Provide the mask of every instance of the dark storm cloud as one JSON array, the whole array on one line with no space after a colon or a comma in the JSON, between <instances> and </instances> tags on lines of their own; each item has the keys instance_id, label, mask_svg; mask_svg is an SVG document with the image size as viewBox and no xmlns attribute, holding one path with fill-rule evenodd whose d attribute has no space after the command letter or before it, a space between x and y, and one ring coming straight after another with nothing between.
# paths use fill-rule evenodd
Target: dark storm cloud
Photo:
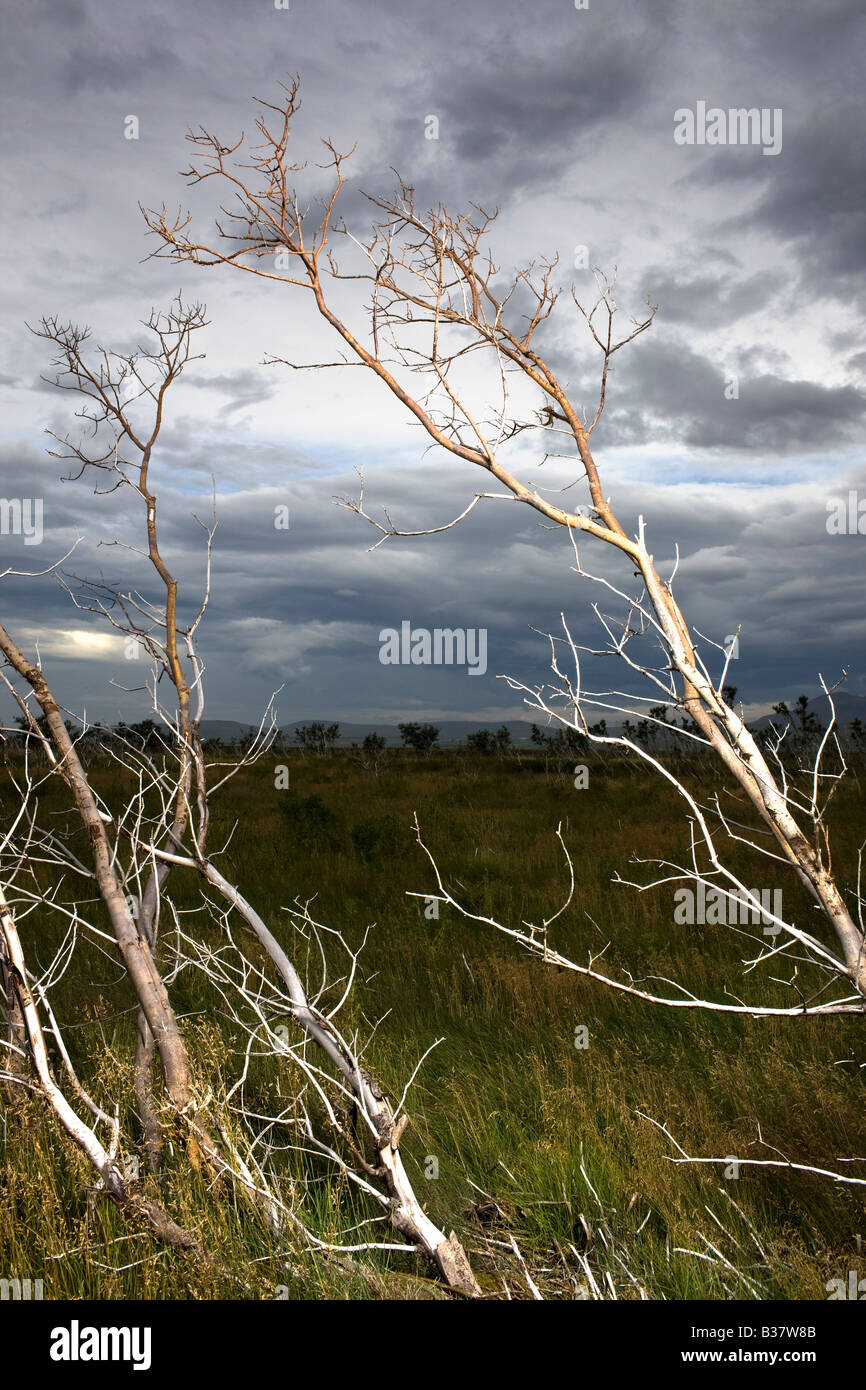
<instances>
[{"instance_id":1,"label":"dark storm cloud","mask_svg":"<svg viewBox=\"0 0 866 1390\"><path fill-rule=\"evenodd\" d=\"M420 96L428 113L439 118L439 139L449 159L447 181L486 206L521 197L556 175L614 128L629 122L651 87L654 56L668 39L671 7L662 5L650 16L629 5L610 5L604 15L577 16L563 6L543 5L532 10L522 8L496 20L491 9L474 25L475 39L461 45L446 63L432 66L416 91L415 109L394 122L395 144L411 148L417 136Z\"/></svg>"},{"instance_id":2,"label":"dark storm cloud","mask_svg":"<svg viewBox=\"0 0 866 1390\"><path fill-rule=\"evenodd\" d=\"M287 495L278 487L219 498L211 608L202 633L202 651L208 668L209 714L236 718L262 706L273 688L285 687L277 705L282 720L390 711L396 718L423 708L520 710L519 701L496 676L507 673L531 687L548 678L548 649L539 632L557 631L562 608L577 639L595 647L604 642L587 600L601 599L604 612L617 611L611 598L570 572L573 559L565 538L550 535L527 509L490 503L473 513L461 530L414 541L391 541L370 555L374 532L307 481L292 486L290 530L274 528L274 506ZM866 676L855 660L866 635L860 600L866 565L857 537L831 537L826 530L826 497L816 489L809 496L693 485L682 490L644 483L613 491L624 521L632 527L639 511L651 518L651 543L663 573L673 568L676 542L680 545L679 592L688 596L688 617L717 643L742 626L741 657L735 679L746 699L770 701L778 691L778 669L802 684L802 646L826 674L851 661L854 680ZM22 643L39 633L44 663L61 682L67 707L86 704L92 717L115 717L125 706L107 683L136 684L145 668L124 660L121 643L77 661L71 633L102 631L94 618L75 609L51 577L35 581L5 580L2 595ZM157 598L160 587L146 565L94 546L101 537L116 535L133 542L141 527L140 507L120 493L95 502L88 488L78 483L46 497L46 518L53 518L42 547L16 550L15 563L33 569L45 564L77 530L86 542L65 567L67 573L97 575ZM379 632L408 618L415 626L487 628L489 671L476 679L459 670L383 667L379 660ZM164 490L162 540L181 584L182 616L192 614L201 591L204 557L202 533L190 516L189 498ZM431 517L428 473L380 468L370 477L370 510L386 502L397 523L407 527L447 516ZM471 496L475 479L458 465L448 465L440 482L456 512ZM630 581L613 554L594 547L593 560L603 574L627 589ZM589 663L586 675L590 688L603 689L611 678L603 662ZM333 479L337 492L351 492L355 479L350 474ZM705 644L705 656L712 669L713 649Z\"/></svg>"},{"instance_id":3,"label":"dark storm cloud","mask_svg":"<svg viewBox=\"0 0 866 1390\"><path fill-rule=\"evenodd\" d=\"M803 120L792 151L792 157L762 197L754 214L754 221L784 243L792 243L802 260L807 299L831 293L849 299L863 294L863 273L866 268L866 238L863 233L866 210L866 161L863 138L866 110L861 88L853 107L841 121L839 110L831 108Z\"/></svg>"},{"instance_id":4,"label":"dark storm cloud","mask_svg":"<svg viewBox=\"0 0 866 1390\"><path fill-rule=\"evenodd\" d=\"M752 184L757 197L745 217L739 210L726 225L743 233L755 227L772 237L780 248L791 247L803 271L799 294L806 301L832 294L847 298L862 294L862 275L866 251L862 225L866 203L866 160L862 136L866 114L862 72L866 41L866 13L857 0L841 0L818 8L798 10L783 3L740 8L744 21L739 40L746 72L759 52L773 55L765 70L767 91L775 94L757 104L782 107L784 118L783 154L756 167L735 148L719 148L687 174L686 179L718 190L722 226L726 196L735 195L739 186ZM738 106L756 104L743 97L748 85L738 72L735 99L723 100L719 94L721 83L714 83L711 104ZM718 16L721 24L731 19L730 5Z\"/></svg>"},{"instance_id":5,"label":"dark storm cloud","mask_svg":"<svg viewBox=\"0 0 866 1390\"><path fill-rule=\"evenodd\" d=\"M787 108L784 148L771 173L762 169L761 189L750 211L719 219L728 232L746 233L755 227L768 234L779 248L791 248L800 263L799 283L793 287L801 304L830 294L846 298L861 297L863 269L866 264L866 239L863 235L863 221L866 208L866 168L862 132L866 118L866 102L859 93L852 93L851 104L842 121L837 107L811 111ZM755 171L744 163L741 149L714 149L713 159L689 179L717 191L723 203L725 187L736 196L739 184L755 182Z\"/></svg>"},{"instance_id":6,"label":"dark storm cloud","mask_svg":"<svg viewBox=\"0 0 866 1390\"><path fill-rule=\"evenodd\" d=\"M42 429L70 430L75 400L41 384L47 348L21 327L46 312L94 325L94 340L132 351L149 308L178 293L208 301L207 362L193 363L171 397L153 473L161 492L162 537L189 613L203 577L202 532L191 513L208 519L212 476L219 495L212 606L202 632L211 716L247 719L281 683L280 718L402 716L427 710L518 712L521 700L495 674L505 671L532 686L547 678L548 647L531 629L554 630L564 608L577 639L597 646L600 637L587 601L601 594L571 572L571 548L525 507L484 503L455 531L366 550L379 536L330 498L358 490L352 464L365 467L370 509L387 504L402 527L443 525L468 504L479 481L468 468L430 456L418 431L400 433L395 406L362 371L312 375L260 367L266 350L307 362L336 355L305 301L240 275L149 261L137 202L190 206L202 236L229 190L187 188L176 172L190 161L183 133L200 123L227 140L255 132L253 95L276 98L278 81L299 70L304 103L292 139L305 195L325 189L320 136L356 149L341 209L356 234L375 216L360 191L389 192L395 167L417 186L418 206L502 206L493 241L503 280L535 255L560 252L563 281L575 273L582 296L591 273L571 268L576 242L589 244L593 265L618 263L624 320L650 295L660 310L654 329L615 358L607 412L594 437L608 490L630 530L646 516L658 562L680 556L679 591L691 622L719 640L743 625L734 683L751 703L794 695L850 662L856 692L866 694L863 537L827 534L827 498L866 485L863 463L863 12L859 1L828 0L820 7L613 0L577 12L568 0L446 0L357 6L345 0L294 0L288 11L225 0L50 4L37 0L16 14L1 68L7 309L0 331L4 396L0 497L41 496L46 530L41 546L0 535L0 567L38 569L83 537L66 570L158 593L145 564L99 540L140 544L140 507L129 493L94 499L92 479L63 486L40 447ZM62 676L63 702L117 718L130 707L107 683L136 684L122 649L98 646L96 617L74 609L55 578L2 580L4 612ZM378 632L407 618L417 625L486 627L490 649L487 674L382 666ZM700 99L710 104L783 108L784 148L771 159L756 149L676 147L673 112ZM570 319L558 315L539 340L579 404L594 410L599 363ZM539 458L555 435L517 450L523 477L554 489L575 477L575 466ZM593 552L603 576L628 585L613 553ZM126 115L139 115L140 139L124 139ZM273 525L280 505L292 511L288 532ZM429 115L439 119L438 141L424 138ZM737 373L739 397L726 400L725 384Z\"/></svg>"},{"instance_id":7,"label":"dark storm cloud","mask_svg":"<svg viewBox=\"0 0 866 1390\"><path fill-rule=\"evenodd\" d=\"M664 323L702 323L705 328L717 329L768 307L774 297L786 284L785 277L779 272L760 272L739 280L724 274L700 274L685 278L670 275L661 269L649 268L645 273L647 280L652 283L653 300L660 306Z\"/></svg>"},{"instance_id":8,"label":"dark storm cloud","mask_svg":"<svg viewBox=\"0 0 866 1390\"><path fill-rule=\"evenodd\" d=\"M607 445L668 441L696 448L723 448L784 454L844 446L861 441L866 413L866 394L852 386L826 387L813 381L788 379L750 368L746 359L735 371L692 350L685 341L669 338L646 339L619 367L611 393L611 403L598 428L598 439Z\"/></svg>"},{"instance_id":9,"label":"dark storm cloud","mask_svg":"<svg viewBox=\"0 0 866 1390\"><path fill-rule=\"evenodd\" d=\"M94 43L92 37L70 46L66 53L61 78L65 93L74 96L89 89L104 93L122 93L130 91L130 78L129 51L123 30L120 26L115 34L101 42ZM151 42L136 50L134 78L136 86L145 86L155 78L161 81L180 75L183 71L183 61L170 47Z\"/></svg>"}]
</instances>

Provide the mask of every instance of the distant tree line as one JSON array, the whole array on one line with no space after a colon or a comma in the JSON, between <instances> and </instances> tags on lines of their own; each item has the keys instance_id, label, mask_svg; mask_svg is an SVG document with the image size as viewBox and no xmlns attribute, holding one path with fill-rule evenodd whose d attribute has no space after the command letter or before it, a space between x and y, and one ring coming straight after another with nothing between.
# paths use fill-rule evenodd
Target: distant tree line
<instances>
[{"instance_id":1,"label":"distant tree line","mask_svg":"<svg viewBox=\"0 0 866 1390\"><path fill-rule=\"evenodd\" d=\"M149 718L134 723L94 724L83 730L66 719L66 728L84 749L130 747L149 753L172 749L177 741L171 730ZM645 718L624 721L622 734L644 748L658 752L697 752L676 737L682 732L697 734L697 727L690 718L672 716L669 705L651 706ZM776 718L755 733L764 748L782 736L801 750L815 746L825 732L825 727L809 705L809 698L802 693L791 707L782 701L772 706ZM294 730L291 742L284 732L278 731L273 748L284 751L293 745L322 758L335 752L340 742L340 722L313 721ZM531 744L558 762L591 752L592 740L576 729L563 726L549 733L532 723L530 731ZM481 728L467 734L463 747L469 752L502 757L516 749L509 728L504 723L496 730ZM440 729L433 724L407 721L398 724L403 748L428 756L439 744ZM377 770L386 756L387 742L384 736L372 731L350 749L359 765ZM23 747L25 739L48 733L44 714L30 721L21 715L15 720L18 732L6 735L7 746ZM856 753L866 754L866 723L857 717L838 730L841 740ZM202 740L205 753L213 754L226 746L224 740L212 737ZM251 729L232 745L241 752L251 746L258 734ZM608 730L605 718L587 727L590 734L606 737ZM732 705L738 689L729 685L724 688L725 700Z\"/></svg>"}]
</instances>

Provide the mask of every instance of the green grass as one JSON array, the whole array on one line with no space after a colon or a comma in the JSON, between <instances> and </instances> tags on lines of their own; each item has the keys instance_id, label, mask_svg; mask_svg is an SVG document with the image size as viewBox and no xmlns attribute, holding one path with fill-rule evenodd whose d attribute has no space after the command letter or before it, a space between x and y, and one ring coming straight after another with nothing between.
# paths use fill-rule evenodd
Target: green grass
<instances>
[{"instance_id":1,"label":"green grass","mask_svg":"<svg viewBox=\"0 0 866 1390\"><path fill-rule=\"evenodd\" d=\"M619 765L590 762L590 788L581 791L534 756L500 759L456 752L422 757L394 754L376 776L341 756L274 755L236 777L215 801L210 846L230 841L218 867L239 886L288 948L297 951L283 906L313 897L312 914L358 943L373 922L355 994L343 1023L364 1036L385 1012L364 1061L396 1098L418 1058L438 1038L411 1091L403 1151L408 1170L437 1225L458 1230L489 1296L528 1297L527 1284L507 1243L512 1232L535 1282L549 1296L573 1297L586 1280L583 1255L600 1287L608 1273L620 1298L639 1296L624 1267L653 1299L824 1298L827 1279L866 1269L858 1237L866 1234L863 1193L807 1174L743 1168L735 1181L716 1167L673 1164L674 1146L637 1111L664 1123L691 1154L773 1157L756 1136L799 1163L833 1167L838 1157L866 1154L864 1025L860 1019L755 1019L660 1009L541 963L489 927L467 923L446 906L430 921L412 892L434 892L434 880L410 826L414 811L451 890L471 909L514 925L549 917L564 899L569 879L554 832L560 822L576 870L575 900L557 923L550 944L581 963L605 946L604 969L681 980L697 995L791 1005L791 991L767 978L791 968L740 973L750 943L724 928L673 926L672 885L639 893L610 881L615 873L646 881L652 867L628 863L632 855L686 860L688 833L681 804L667 785ZM269 1298L283 1285L291 1298L439 1297L422 1260L401 1254L360 1256L353 1271L301 1252L295 1237L275 1246L255 1212L236 1193L209 1193L184 1162L169 1162L161 1193L174 1219L195 1228L216 1259L208 1266L157 1247L92 1190L94 1178L38 1099L5 1111L0 1129L0 1272L44 1279L46 1298ZM113 955L83 940L52 1000L82 1079L105 1105L117 1104L128 1134L138 1136L130 1089L135 1017L130 990ZM188 969L170 987L200 1074L217 1092L238 1074L238 1039L206 981ZM333 1182L311 1161L310 1223L326 1240L373 1213L344 1182ZM843 890L854 880L864 801L855 779L832 802L834 864ZM786 910L814 929L817 914L791 876L732 845L729 860L750 886L783 888ZM58 921L33 913L20 926L31 969L46 967L64 931ZM292 1084L275 1063L252 1068L249 1094L267 1104ZM74 826L61 788L48 787L40 802L43 820ZM200 894L196 879L175 874L169 884L179 909L193 908ZM123 794L114 770L93 768L95 786L115 805ZM275 789L274 766L290 764L291 788ZM734 1269L707 1262L710 1241ZM574 1047L576 1025L589 1029L589 1048ZM704 771L702 797L722 789ZM286 1155L284 1173L298 1175L300 1158Z\"/></svg>"}]
</instances>

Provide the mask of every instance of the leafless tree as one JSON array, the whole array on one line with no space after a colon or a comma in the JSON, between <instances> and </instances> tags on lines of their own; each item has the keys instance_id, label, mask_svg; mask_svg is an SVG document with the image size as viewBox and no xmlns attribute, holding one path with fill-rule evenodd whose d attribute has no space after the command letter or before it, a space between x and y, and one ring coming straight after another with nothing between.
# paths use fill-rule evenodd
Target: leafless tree
<instances>
[{"instance_id":1,"label":"leafless tree","mask_svg":"<svg viewBox=\"0 0 866 1390\"><path fill-rule=\"evenodd\" d=\"M126 588L61 571L70 601L108 624L121 643L139 648L151 663L146 682L157 732L153 738L113 737L102 744L131 789L131 797L111 807L95 789L79 751L92 730L67 724L41 661L27 656L6 628L0 626L1 678L25 717L23 764L12 769L20 810L0 843L0 923L0 1002L6 1018L4 1085L30 1087L46 1097L66 1131L96 1167L107 1194L132 1215L146 1216L155 1233L177 1246L197 1247L197 1239L175 1225L159 1204L147 1204L123 1172L118 1124L90 1099L75 1075L48 997L82 937L112 941L63 888L69 874L94 883L139 1006L135 1090L148 1164L158 1171L167 1131L185 1138L187 1153L220 1186L237 1184L262 1212L275 1235L292 1225L310 1249L342 1249L317 1238L304 1214L304 1193L286 1189L269 1145L242 1097L251 1047L293 1066L300 1088L289 1115L271 1116L267 1131L303 1120L304 1145L348 1176L383 1209L374 1221L389 1220L403 1242L355 1241L350 1249L421 1250L451 1288L473 1297L480 1291L458 1238L440 1231L418 1202L403 1164L399 1143L407 1122L404 1101L395 1109L361 1060L357 1040L344 1037L336 1020L356 977L358 954L296 904L287 921L302 948L314 941L324 974L313 992L287 951L244 894L221 873L209 836L212 799L226 781L269 749L277 729L272 702L243 756L228 764L206 761L200 734L206 692L196 639L211 596L211 564L216 518L202 522L204 585L192 605L186 604L161 542L161 497L151 474L166 413L166 393L192 360L195 335L206 325L204 308L176 300L165 313L154 311L144 325L150 343L126 355L88 347L89 330L45 318L35 331L55 348L53 385L76 393L85 427L81 437L57 437L53 455L71 464L70 481L96 478L95 493L127 489L140 501L145 546L110 542L148 565L159 586ZM215 1081L195 1074L168 987L187 968L202 971L249 1039L241 1076L228 1095L215 1094ZM87 836L89 862L80 858L66 838L39 825L37 788L42 779L59 777L66 783ZM57 958L39 980L28 970L18 922L36 908L58 915L69 929ZM170 893L170 877L194 872L203 886L200 908L182 923ZM72 1091L93 1118L83 1121L52 1074L45 1045L46 1017L64 1061ZM350 956L349 972L330 979L328 939ZM350 1134L345 1117L353 1107L370 1140ZM262 959L235 935L238 920L254 935ZM285 1039L272 1022L276 1009L286 1021ZM160 943L160 923L172 927L170 942ZM216 946L208 925L215 920L223 940ZM33 769L36 748L44 754L44 768ZM327 1140L315 1130L323 1114ZM50 888L35 871L48 868ZM108 1125L107 1144L97 1132Z\"/></svg>"},{"instance_id":2,"label":"leafless tree","mask_svg":"<svg viewBox=\"0 0 866 1390\"><path fill-rule=\"evenodd\" d=\"M570 538L575 571L618 605L615 617L593 605L603 629L603 646L591 650L574 641L564 615L562 635L551 639L555 685L521 689L529 706L600 747L614 745L643 760L682 796L692 828L691 863L662 865L664 882L704 883L754 910L755 897L724 864L720 844L744 841L759 856L792 872L821 914L808 928L771 914L773 941L758 933L744 971L786 965L795 1002L789 1008L766 1008L731 995L727 1000L699 999L679 984L670 993L642 989L630 978L613 979L593 959L579 966L554 950L547 931L553 921L516 928L483 918L534 955L669 1007L796 1015L866 1012L866 941L859 878L847 901L833 873L826 806L847 766L833 718L810 767L789 767L779 738L765 746L748 727L726 691L730 650L690 628L675 593L677 563L665 578L654 561L643 516L632 536L606 492L590 440L605 408L614 356L650 328L657 310L652 304L618 336L615 279L596 272L596 299L585 306L570 289L571 308L600 356L599 394L589 411L579 408L541 348L560 295L553 259L504 275L493 259L489 239L496 215L473 205L464 213L420 209L414 189L400 179L392 196L367 195L374 219L369 233L357 234L338 215L348 155L324 140L325 195L309 201L294 186L305 167L289 156L293 120L300 104L297 78L276 102L259 101L258 144L223 139L203 129L188 134L195 155L185 175L194 186L215 179L222 200L215 236L197 239L190 214L142 209L158 245L152 254L206 267L225 266L307 295L342 345L337 359L304 364L280 353L265 360L298 369L363 365L421 426L432 445L480 469L486 480L458 516L414 533L399 528L386 510L382 521L368 512L363 496L345 503L378 530L377 546L396 536L437 534L459 524L482 499L522 503ZM715 755L737 799L731 812L717 798L707 807L660 757L625 734L592 731L586 711L630 714L648 696L585 688L581 661L587 654L620 662L681 717L680 740ZM555 490L521 480L514 445L541 430L537 465L556 454L574 461L574 475L563 490L582 485L586 499L570 509L547 495ZM585 567L583 544L609 547L620 559L624 577L619 585ZM357 286L356 319L346 318L344 282ZM461 910L434 865L440 898Z\"/></svg>"}]
</instances>

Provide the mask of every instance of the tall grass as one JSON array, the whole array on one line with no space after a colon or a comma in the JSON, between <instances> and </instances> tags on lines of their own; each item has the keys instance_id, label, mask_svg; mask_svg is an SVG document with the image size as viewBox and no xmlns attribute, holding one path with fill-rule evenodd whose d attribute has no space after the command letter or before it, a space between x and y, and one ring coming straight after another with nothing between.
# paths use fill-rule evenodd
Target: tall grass
<instances>
[{"instance_id":1,"label":"tall grass","mask_svg":"<svg viewBox=\"0 0 866 1390\"><path fill-rule=\"evenodd\" d=\"M438 1038L410 1094L403 1148L408 1170L438 1225L458 1230L490 1296L528 1296L528 1284L508 1237L514 1235L533 1282L549 1295L716 1299L730 1297L824 1298L827 1279L865 1269L859 1246L866 1231L862 1193L807 1174L743 1167L735 1180L718 1167L675 1165L673 1145L638 1112L665 1124L690 1154L770 1157L756 1139L800 1163L834 1167L838 1158L866 1154L863 1099L866 1058L862 1021L854 1019L755 1019L664 1010L531 960L500 934L461 919L445 907L430 921L416 897L436 887L410 826L414 812L450 886L465 905L509 923L538 922L563 900L569 879L554 833L560 821L577 873L574 903L557 923L555 945L580 961L605 947L605 969L680 980L697 994L791 1004L791 991L769 978L783 969L741 974L750 943L721 927L673 926L672 886L639 893L610 881L615 873L646 880L651 870L629 862L633 855L686 860L689 833L673 790L616 762L591 762L588 790L530 754L501 759L457 752L418 757L394 752L376 776L339 754L324 758L279 754L236 777L215 802L210 844L229 843L220 863L288 947L294 949L284 905L314 897L314 915L357 943L374 922L346 1025L364 1037L383 1013L366 1054L367 1065L397 1097L418 1057ZM44 1279L45 1297L106 1298L417 1297L440 1297L423 1264L406 1255L369 1254L351 1262L303 1253L295 1237L276 1245L253 1210L231 1193L211 1193L184 1163L170 1159L162 1190L174 1219L197 1229L214 1260L207 1264L158 1248L93 1191L93 1177L37 1098L5 1109L0 1130L0 1274ZM130 1098L136 1015L130 989L111 951L83 941L53 1000L76 1065L104 1107L117 1105L127 1133L138 1135ZM235 1079L240 1041L203 977L185 969L170 987L199 1072L217 1092ZM285 1181L307 1174L306 1220L326 1239L371 1214L346 1183L334 1183L312 1160L285 1154ZM854 879L863 822L862 790L852 780L831 805L834 865L843 888ZM792 876L775 877L734 843L728 860L750 886L784 889L785 911L814 927L814 910ZM21 922L31 968L45 968L64 929L46 913ZM249 1094L264 1106L290 1093L291 1080L271 1061L252 1070ZM60 788L47 787L40 810L56 824L74 826ZM115 768L92 765L95 786L114 805L124 796ZM181 912L199 901L199 883L175 874L170 889ZM276 762L290 763L290 788L274 787ZM589 1047L575 1047L576 1026L588 1028ZM170 960L171 930L165 926L161 953Z\"/></svg>"}]
</instances>

